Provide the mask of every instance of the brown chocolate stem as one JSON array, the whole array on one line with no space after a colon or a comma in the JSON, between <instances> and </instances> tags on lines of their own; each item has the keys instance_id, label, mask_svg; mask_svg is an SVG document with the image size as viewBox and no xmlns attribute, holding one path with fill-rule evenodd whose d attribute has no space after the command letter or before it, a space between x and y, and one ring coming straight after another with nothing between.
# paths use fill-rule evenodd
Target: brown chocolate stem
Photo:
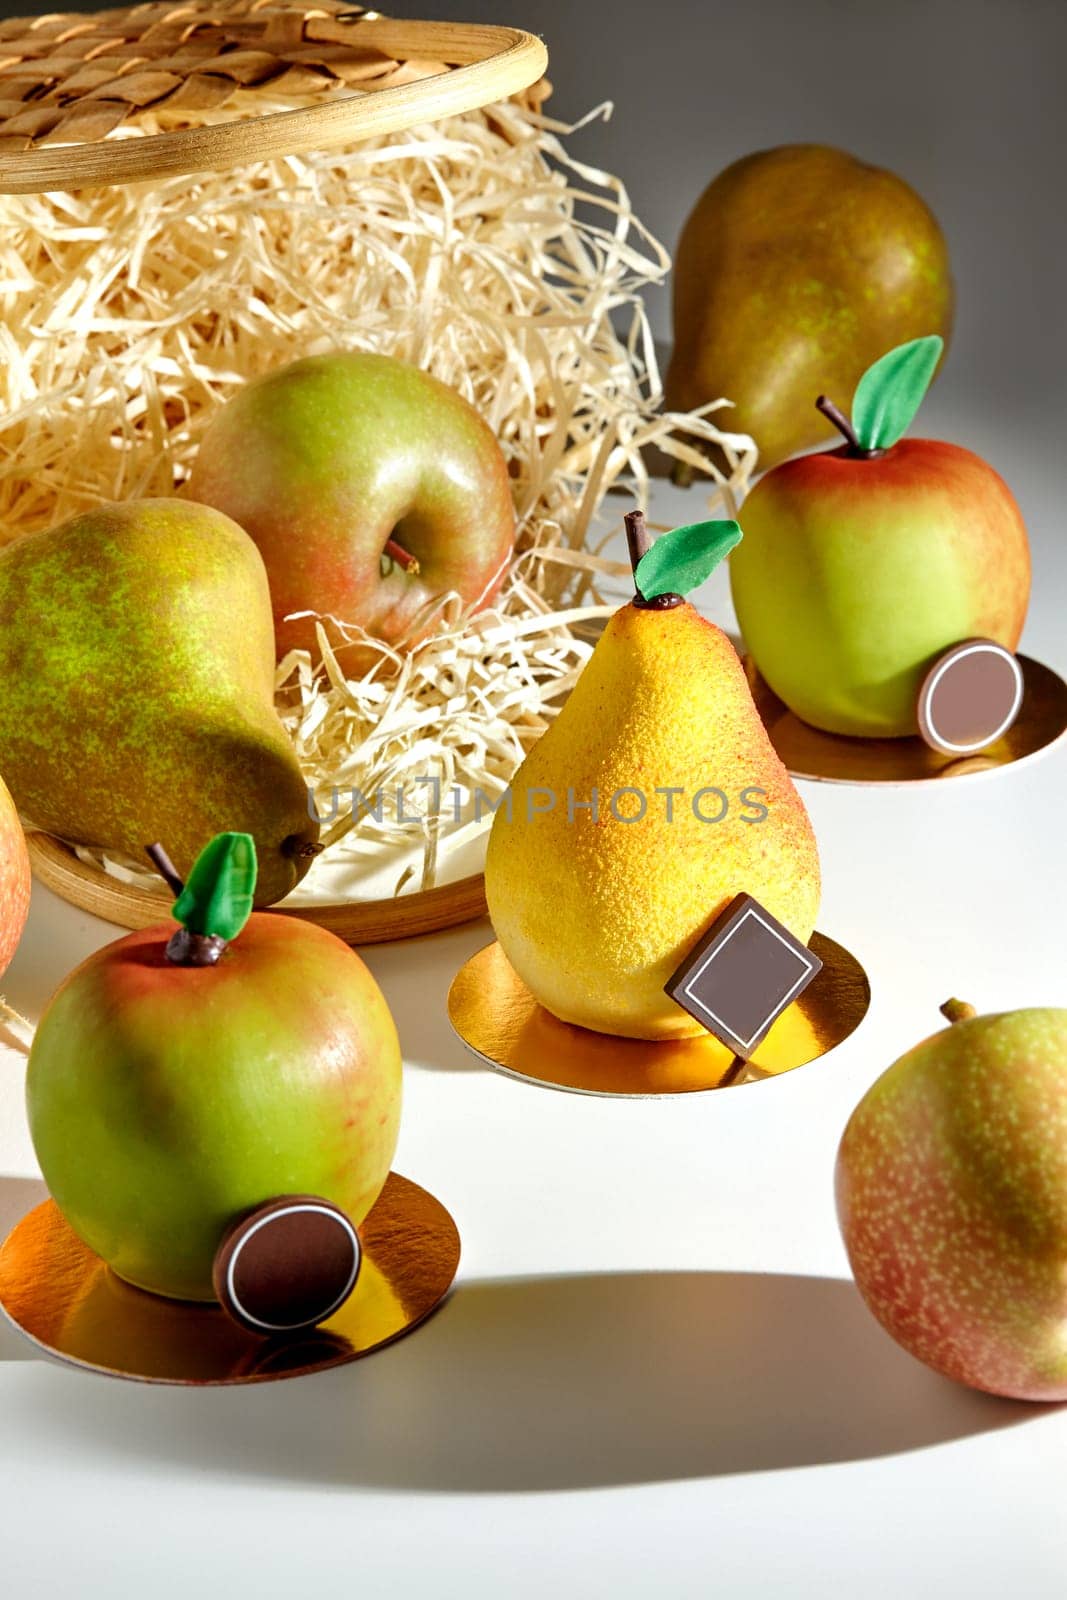
<instances>
[{"instance_id":1,"label":"brown chocolate stem","mask_svg":"<svg viewBox=\"0 0 1067 1600\"><path fill-rule=\"evenodd\" d=\"M849 454L858 459L873 459L883 454L883 450L871 450L862 446L849 419L831 399L825 395L820 395L815 403L817 408L841 433L849 447Z\"/></svg>"},{"instance_id":2,"label":"brown chocolate stem","mask_svg":"<svg viewBox=\"0 0 1067 1600\"><path fill-rule=\"evenodd\" d=\"M184 883L169 856L161 843L157 842L146 847L146 854L177 900L184 891Z\"/></svg>"},{"instance_id":3,"label":"brown chocolate stem","mask_svg":"<svg viewBox=\"0 0 1067 1600\"><path fill-rule=\"evenodd\" d=\"M386 541L384 552L389 558L410 576L418 576L421 570L419 560L393 539L391 538Z\"/></svg>"},{"instance_id":4,"label":"brown chocolate stem","mask_svg":"<svg viewBox=\"0 0 1067 1600\"><path fill-rule=\"evenodd\" d=\"M635 578L636 589L636 573L639 562L651 547L652 541L646 525L644 513L638 509L624 515L624 521L630 562Z\"/></svg>"},{"instance_id":5,"label":"brown chocolate stem","mask_svg":"<svg viewBox=\"0 0 1067 1600\"><path fill-rule=\"evenodd\" d=\"M194 933L181 925L170 938L164 951L167 963L187 967L203 967L217 964L228 942L219 936ZM185 886L172 861L161 843L157 842L146 847L146 853L176 899L182 895Z\"/></svg>"},{"instance_id":6,"label":"brown chocolate stem","mask_svg":"<svg viewBox=\"0 0 1067 1600\"><path fill-rule=\"evenodd\" d=\"M629 557L635 580L635 600L631 603L640 609L663 610L683 604L683 597L669 592L646 599L637 584L636 573L639 562L651 547L653 542L647 528L643 512L636 510L624 516Z\"/></svg>"},{"instance_id":7,"label":"brown chocolate stem","mask_svg":"<svg viewBox=\"0 0 1067 1600\"><path fill-rule=\"evenodd\" d=\"M970 1020L977 1015L976 1007L967 1002L952 997L939 1007L942 1015L952 1024Z\"/></svg>"},{"instance_id":8,"label":"brown chocolate stem","mask_svg":"<svg viewBox=\"0 0 1067 1600\"><path fill-rule=\"evenodd\" d=\"M229 942L220 936L195 934L183 926L178 928L168 941L165 950L165 956L168 964L192 968L217 965Z\"/></svg>"}]
</instances>

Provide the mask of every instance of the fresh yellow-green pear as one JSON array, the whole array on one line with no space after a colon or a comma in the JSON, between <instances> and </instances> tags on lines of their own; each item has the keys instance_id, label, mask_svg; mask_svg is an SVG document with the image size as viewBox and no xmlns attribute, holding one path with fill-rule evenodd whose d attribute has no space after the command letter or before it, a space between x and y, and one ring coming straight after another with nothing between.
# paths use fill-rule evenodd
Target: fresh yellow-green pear
<instances>
[{"instance_id":1,"label":"fresh yellow-green pear","mask_svg":"<svg viewBox=\"0 0 1067 1600\"><path fill-rule=\"evenodd\" d=\"M851 394L866 367L890 348L931 332L950 338L954 295L947 245L935 218L920 196L900 177L836 149L810 144L784 146L749 154L722 171L704 191L685 224L677 248L674 272L674 347L665 385L667 410L687 410L724 396L732 402L727 425L756 439L761 471L831 437L832 426L811 404L810 395L829 389Z\"/></svg>"},{"instance_id":2,"label":"fresh yellow-green pear","mask_svg":"<svg viewBox=\"0 0 1067 1600\"><path fill-rule=\"evenodd\" d=\"M265 568L256 546L237 524L216 510L188 502L152 499L97 507L55 528L15 540L0 552L0 766L20 813L30 822L67 840L141 857L146 844L165 837L182 874L188 871L209 838L225 830L252 834L261 863L256 903L279 901L303 876L316 849L318 825L309 815L307 789L293 747L273 707L274 655L271 607Z\"/></svg>"},{"instance_id":3,"label":"fresh yellow-green pear","mask_svg":"<svg viewBox=\"0 0 1067 1600\"><path fill-rule=\"evenodd\" d=\"M492 923L508 960L539 1002L560 1019L603 1033L651 1039L699 1035L705 1030L664 992L664 986L703 933L739 893L750 893L805 943L814 929L821 891L817 848L809 817L757 714L740 661L728 638L674 591L694 588L741 536L735 522L680 528L649 548L638 513L627 519L638 592L610 621L559 717L526 757L493 821L486 870L486 890Z\"/></svg>"}]
</instances>

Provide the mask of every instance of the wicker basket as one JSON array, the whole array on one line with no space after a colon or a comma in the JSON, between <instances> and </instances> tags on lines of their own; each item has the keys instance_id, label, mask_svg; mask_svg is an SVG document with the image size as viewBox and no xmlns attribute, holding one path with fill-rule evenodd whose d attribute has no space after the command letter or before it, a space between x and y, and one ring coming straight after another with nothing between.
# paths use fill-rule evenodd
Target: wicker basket
<instances>
[{"instance_id":1,"label":"wicker basket","mask_svg":"<svg viewBox=\"0 0 1067 1600\"><path fill-rule=\"evenodd\" d=\"M280 0L234 0L221 6L200 0L178 5L152 0L149 4L88 14L64 14L0 21L0 193L29 193L76 189L233 168L242 162L330 147L404 130L417 123L485 106L528 89L541 78L548 60L544 44L529 33L507 27L397 21L332 0L314 7ZM147 112L184 117L219 108L244 93L249 105L248 118L222 127L188 127L138 140L116 141L107 137ZM323 103L265 117L255 113L255 90L267 89L321 95ZM362 91L359 97L337 92L348 87Z\"/></svg>"}]
</instances>

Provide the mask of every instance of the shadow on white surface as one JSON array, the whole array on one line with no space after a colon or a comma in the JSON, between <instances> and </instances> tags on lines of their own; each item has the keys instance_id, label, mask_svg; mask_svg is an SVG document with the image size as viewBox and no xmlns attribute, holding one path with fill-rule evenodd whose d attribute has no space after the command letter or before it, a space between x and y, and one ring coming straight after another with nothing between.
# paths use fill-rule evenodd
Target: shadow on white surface
<instances>
[{"instance_id":1,"label":"shadow on white surface","mask_svg":"<svg viewBox=\"0 0 1067 1600\"><path fill-rule=\"evenodd\" d=\"M6 1397L5 1428L30 1430L36 1441L72 1465L78 1457L95 1469L116 1458L142 1472L202 1474L296 1485L475 1493L574 1489L690 1479L866 1459L912 1451L996 1429L1040 1414L1039 1409L980 1396L934 1376L898 1350L872 1321L851 1285L839 1280L739 1273L671 1272L534 1278L463 1285L423 1331L365 1362L308 1379L237 1390L175 1391L41 1368Z\"/></svg>"}]
</instances>

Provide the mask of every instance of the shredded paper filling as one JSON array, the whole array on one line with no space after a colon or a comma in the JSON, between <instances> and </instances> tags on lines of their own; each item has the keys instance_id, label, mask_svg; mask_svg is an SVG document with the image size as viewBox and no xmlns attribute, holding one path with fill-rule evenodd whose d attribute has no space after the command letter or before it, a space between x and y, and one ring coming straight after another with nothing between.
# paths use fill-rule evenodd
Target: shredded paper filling
<instances>
[{"instance_id":1,"label":"shredded paper filling","mask_svg":"<svg viewBox=\"0 0 1067 1600\"><path fill-rule=\"evenodd\" d=\"M628 505L647 498L646 452L652 447L709 475L712 499L733 515L756 462L751 439L722 429L724 400L689 414L667 414L642 291L665 280L670 257L636 218L621 180L574 159L565 142L577 131L511 101L342 151L274 158L239 170L82 192L0 196L0 541L52 525L103 500L170 494L183 485L207 420L244 382L292 359L341 347L387 353L425 368L466 396L494 429L510 467L519 533L514 562L498 600L471 618L456 595L442 597L434 633L408 653L368 640L378 659L352 678L325 637L322 669L296 651L278 665L277 702L322 817L326 851L312 870L312 884L341 866L348 892L395 857L391 893L429 887L446 875L444 862L487 831L492 811L475 812L476 795L499 795L570 689L590 652L589 622L609 614L597 581L622 569L601 553ZM153 881L141 864L82 851L126 881ZM139 137L165 126L149 115L113 137ZM608 518L602 503L611 489L630 491ZM200 118L218 123L240 113L238 105Z\"/></svg>"}]
</instances>

